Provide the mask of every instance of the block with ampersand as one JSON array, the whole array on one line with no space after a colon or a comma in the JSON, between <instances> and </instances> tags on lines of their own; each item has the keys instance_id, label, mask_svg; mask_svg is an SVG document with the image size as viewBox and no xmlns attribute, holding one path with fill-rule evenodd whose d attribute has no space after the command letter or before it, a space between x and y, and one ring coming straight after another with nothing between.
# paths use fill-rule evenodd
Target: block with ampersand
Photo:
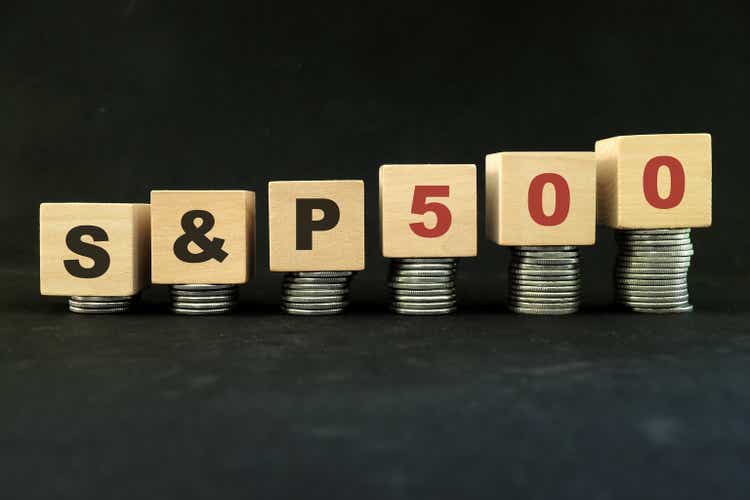
<instances>
[{"instance_id":1,"label":"block with ampersand","mask_svg":"<svg viewBox=\"0 0 750 500\"><path fill-rule=\"evenodd\" d=\"M595 241L596 195L596 165L594 152L503 152L486 156L486 230L488 238L498 244L507 246L592 245Z\"/></svg>"},{"instance_id":2,"label":"block with ampersand","mask_svg":"<svg viewBox=\"0 0 750 500\"><path fill-rule=\"evenodd\" d=\"M690 134L662 134L622 136L596 141L597 174L598 222L620 229L706 227L712 225L712 160L711 135L704 133Z\"/></svg>"},{"instance_id":3,"label":"block with ampersand","mask_svg":"<svg viewBox=\"0 0 750 500\"><path fill-rule=\"evenodd\" d=\"M241 284L247 282L255 271L255 235L256 231L255 192L242 190L190 191L151 191L152 227L152 282L159 284Z\"/></svg>"},{"instance_id":4,"label":"block with ampersand","mask_svg":"<svg viewBox=\"0 0 750 500\"><path fill-rule=\"evenodd\" d=\"M42 295L65 296L128 296L136 294L149 284L149 204L103 203L41 203L40 208L40 289Z\"/></svg>"},{"instance_id":5,"label":"block with ampersand","mask_svg":"<svg viewBox=\"0 0 750 500\"><path fill-rule=\"evenodd\" d=\"M364 222L365 207L364 184L362 180L326 180L322 181L278 181L268 182L269 235L269 252L270 270L276 272L319 271L356 271L364 269L365 263L364 238L365 233Z\"/></svg>"},{"instance_id":6,"label":"block with ampersand","mask_svg":"<svg viewBox=\"0 0 750 500\"><path fill-rule=\"evenodd\" d=\"M419 165L382 165L379 172L381 239L383 256L391 258L424 257L456 257L475 256L477 252L477 211L476 166L471 164L423 164Z\"/></svg>"}]
</instances>

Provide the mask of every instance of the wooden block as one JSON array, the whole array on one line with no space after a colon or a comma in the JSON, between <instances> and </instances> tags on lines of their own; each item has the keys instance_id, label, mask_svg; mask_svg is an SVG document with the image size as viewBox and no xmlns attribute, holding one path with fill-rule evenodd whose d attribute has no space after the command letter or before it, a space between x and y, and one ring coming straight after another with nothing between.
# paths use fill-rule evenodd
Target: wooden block
<instances>
[{"instance_id":1,"label":"wooden block","mask_svg":"<svg viewBox=\"0 0 750 500\"><path fill-rule=\"evenodd\" d=\"M364 244L364 183L360 180L332 180L328 181L280 181L268 182L269 226L269 249L270 271L278 272L345 270L363 270L365 265Z\"/></svg>"},{"instance_id":2,"label":"wooden block","mask_svg":"<svg viewBox=\"0 0 750 500\"><path fill-rule=\"evenodd\" d=\"M396 258L415 257L454 257L477 256L477 213L476 166L471 164L436 165L382 165L379 172L381 236L382 252L384 257Z\"/></svg>"},{"instance_id":3,"label":"wooden block","mask_svg":"<svg viewBox=\"0 0 750 500\"><path fill-rule=\"evenodd\" d=\"M712 224L712 159L710 134L700 133L696 134L665 134L622 136L596 141L598 222L616 228L661 228L706 227Z\"/></svg>"},{"instance_id":4,"label":"wooden block","mask_svg":"<svg viewBox=\"0 0 750 500\"><path fill-rule=\"evenodd\" d=\"M127 296L136 294L149 284L149 204L93 203L41 203L40 208L40 289L42 295L65 296Z\"/></svg>"},{"instance_id":5,"label":"wooden block","mask_svg":"<svg viewBox=\"0 0 750 500\"><path fill-rule=\"evenodd\" d=\"M152 223L152 282L160 284L245 284L253 274L255 267L255 237L256 227L255 192L238 190L220 191L151 191Z\"/></svg>"},{"instance_id":6,"label":"wooden block","mask_svg":"<svg viewBox=\"0 0 750 500\"><path fill-rule=\"evenodd\" d=\"M486 156L486 232L489 239L501 245L513 246L556 245L592 245L595 241L596 164L594 152L503 152Z\"/></svg>"}]
</instances>

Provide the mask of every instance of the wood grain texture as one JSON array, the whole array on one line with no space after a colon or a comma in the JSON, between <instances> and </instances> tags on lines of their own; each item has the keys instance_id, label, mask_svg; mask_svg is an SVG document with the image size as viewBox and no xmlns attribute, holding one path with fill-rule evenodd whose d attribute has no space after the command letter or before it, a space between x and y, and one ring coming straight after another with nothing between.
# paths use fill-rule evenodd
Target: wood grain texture
<instances>
[{"instance_id":1,"label":"wood grain texture","mask_svg":"<svg viewBox=\"0 0 750 500\"><path fill-rule=\"evenodd\" d=\"M242 190L208 191L179 191L159 190L151 192L152 224L152 282L158 284L184 284L193 283L216 284L245 284L255 272L255 192ZM222 248L228 255L222 262L212 259L197 263L184 262L175 255L174 248L175 241L185 233L181 223L183 215L190 210L206 210L214 216L214 226L205 234L208 239L219 238L224 240ZM191 242L188 249L195 254L202 250ZM195 221L199 226L201 221Z\"/></svg>"},{"instance_id":2,"label":"wood grain texture","mask_svg":"<svg viewBox=\"0 0 750 500\"><path fill-rule=\"evenodd\" d=\"M595 241L595 209L596 171L595 156L593 152L504 152L486 155L486 236L499 245L513 246L532 245L592 245ZM568 184L570 195L570 205L567 217L561 224L553 226L543 226L533 220L528 207L528 194L532 179L543 173L553 173L562 176ZM551 185L546 185L543 191L543 212L548 215L555 210L555 191Z\"/></svg>"},{"instance_id":3,"label":"wood grain texture","mask_svg":"<svg viewBox=\"0 0 750 500\"><path fill-rule=\"evenodd\" d=\"M598 222L616 228L659 228L704 227L710 226L712 221L712 150L710 133L691 134L662 134L622 136L596 141ZM658 156L670 156L676 158L684 168L685 186L684 196L678 205L671 208L657 208L649 204L644 193L643 177L647 162ZM660 168L658 175L658 192L661 197L669 197L671 180L668 168Z\"/></svg>"},{"instance_id":4,"label":"wood grain texture","mask_svg":"<svg viewBox=\"0 0 750 500\"><path fill-rule=\"evenodd\" d=\"M328 180L324 181L271 181L268 185L269 237L269 265L272 272L280 272L342 270L362 271L365 266L364 238L365 234L364 218L365 212L364 184L362 180ZM340 218L335 227L325 231L314 231L312 250L297 250L296 201L303 198L323 198L332 200L339 206Z\"/></svg>"},{"instance_id":5,"label":"wood grain texture","mask_svg":"<svg viewBox=\"0 0 750 500\"><path fill-rule=\"evenodd\" d=\"M471 164L423 164L421 165L382 165L379 172L380 223L382 252L384 257L394 258L415 257L456 257L477 256L477 205L476 166ZM444 205L451 211L451 225L445 233L436 237L425 237L417 235L410 227L410 223L422 223L429 228L434 228L437 222L437 215L432 210L422 215L412 213L412 205L415 198L415 186L448 186L449 197L430 197L425 200L429 203L434 202Z\"/></svg>"},{"instance_id":6,"label":"wood grain texture","mask_svg":"<svg viewBox=\"0 0 750 500\"><path fill-rule=\"evenodd\" d=\"M118 296L135 295L148 285L149 279L150 258L149 245L150 216L149 204L101 203L41 203L40 209L40 290L42 295L66 296L76 295L91 296ZM90 237L82 237L82 241L94 244L104 249L110 257L109 267L103 275L93 278L80 278L72 275L65 269L64 260L77 260L84 268L90 268L95 262L90 258L79 255L69 249L66 243L66 237L72 228L90 224L106 231L107 241L92 242Z\"/></svg>"}]
</instances>

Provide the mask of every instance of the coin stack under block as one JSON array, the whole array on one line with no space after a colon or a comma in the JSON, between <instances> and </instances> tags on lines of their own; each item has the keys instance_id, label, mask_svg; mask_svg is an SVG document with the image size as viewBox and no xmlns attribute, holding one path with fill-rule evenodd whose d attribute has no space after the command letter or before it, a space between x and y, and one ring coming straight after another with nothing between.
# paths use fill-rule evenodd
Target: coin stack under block
<instances>
[{"instance_id":1,"label":"coin stack under block","mask_svg":"<svg viewBox=\"0 0 750 500\"><path fill-rule=\"evenodd\" d=\"M693 248L690 236L690 229L645 229L641 230L616 230L615 235L618 248L615 270L616 303L636 312L663 313L690 312L693 308L689 301L688 273L693 253Z\"/></svg>"},{"instance_id":2,"label":"coin stack under block","mask_svg":"<svg viewBox=\"0 0 750 500\"><path fill-rule=\"evenodd\" d=\"M287 273L283 284L282 295L282 310L290 314L299 315L324 315L339 314L344 312L349 303L350 284L355 272L351 271L323 271L321 272L295 272Z\"/></svg>"},{"instance_id":3,"label":"coin stack under block","mask_svg":"<svg viewBox=\"0 0 750 500\"><path fill-rule=\"evenodd\" d=\"M401 259L392 259L388 284L391 294L391 310L396 313L407 315L431 315L450 314L456 310L456 298L455 275L458 259L452 258L405 258Z\"/></svg>"},{"instance_id":4,"label":"coin stack under block","mask_svg":"<svg viewBox=\"0 0 750 500\"><path fill-rule=\"evenodd\" d=\"M579 252L577 246L522 246L511 248L512 257L509 269L509 308L516 313L555 315L575 313L579 309L580 292Z\"/></svg>"}]
</instances>

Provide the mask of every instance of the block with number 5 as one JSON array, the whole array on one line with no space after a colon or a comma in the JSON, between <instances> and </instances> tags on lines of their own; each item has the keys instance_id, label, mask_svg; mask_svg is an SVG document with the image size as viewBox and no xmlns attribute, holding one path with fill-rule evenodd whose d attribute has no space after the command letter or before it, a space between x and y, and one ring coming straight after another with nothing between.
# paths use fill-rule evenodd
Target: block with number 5
<instances>
[{"instance_id":1,"label":"block with number 5","mask_svg":"<svg viewBox=\"0 0 750 500\"><path fill-rule=\"evenodd\" d=\"M594 152L503 152L487 155L486 160L486 232L489 239L500 245L509 246L591 245L595 243L596 192L596 165Z\"/></svg>"},{"instance_id":2,"label":"block with number 5","mask_svg":"<svg viewBox=\"0 0 750 500\"><path fill-rule=\"evenodd\" d=\"M420 165L382 165L379 174L382 253L384 257L393 258L426 257L456 257L475 256L477 252L477 221L476 166L471 164L453 164L449 165L424 164Z\"/></svg>"}]
</instances>

